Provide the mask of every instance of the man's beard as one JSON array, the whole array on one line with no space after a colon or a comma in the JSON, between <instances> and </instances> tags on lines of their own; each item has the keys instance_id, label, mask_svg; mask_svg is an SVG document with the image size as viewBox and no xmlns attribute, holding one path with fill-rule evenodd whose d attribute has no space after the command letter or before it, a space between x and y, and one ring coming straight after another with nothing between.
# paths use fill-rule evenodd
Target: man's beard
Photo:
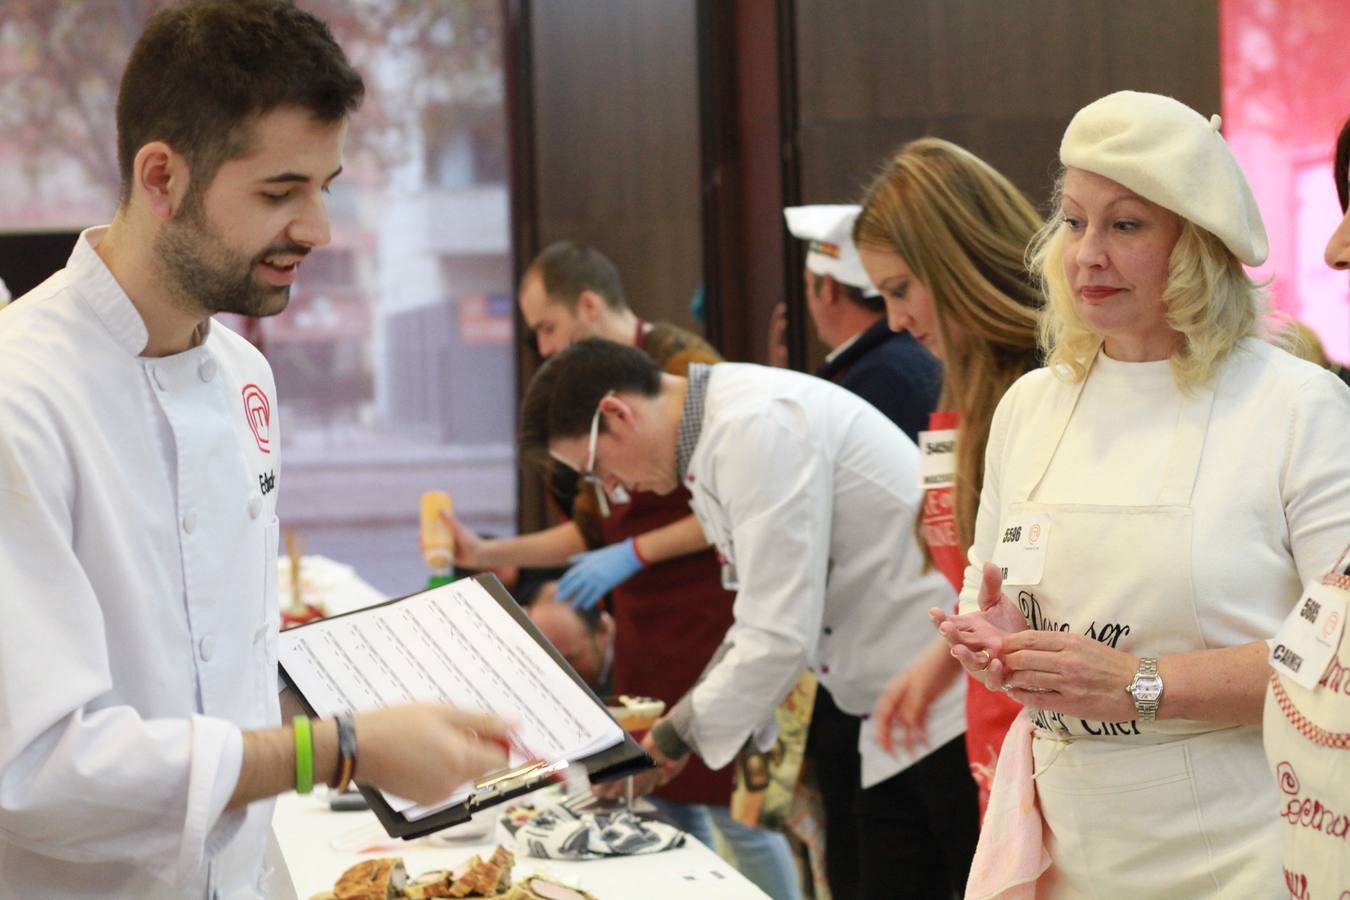
<instances>
[{"instance_id":1,"label":"man's beard","mask_svg":"<svg viewBox=\"0 0 1350 900\"><path fill-rule=\"evenodd\" d=\"M204 309L210 315L223 312L253 317L265 317L281 313L289 303L290 287L259 284L253 274L263 259L276 255L304 256L309 249L289 242L271 246L250 259L226 246L206 220L199 202L190 202L164 227L157 242L157 253L163 261L171 292L186 309Z\"/></svg>"}]
</instances>

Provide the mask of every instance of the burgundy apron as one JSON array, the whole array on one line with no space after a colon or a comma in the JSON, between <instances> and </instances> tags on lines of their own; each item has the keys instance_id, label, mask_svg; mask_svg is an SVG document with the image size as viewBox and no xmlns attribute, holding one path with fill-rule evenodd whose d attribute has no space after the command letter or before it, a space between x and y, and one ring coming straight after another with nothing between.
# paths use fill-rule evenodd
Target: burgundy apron
<instances>
[{"instance_id":1,"label":"burgundy apron","mask_svg":"<svg viewBox=\"0 0 1350 900\"><path fill-rule=\"evenodd\" d=\"M670 707L692 688L733 623L732 606L735 595L721 587L720 567L712 548L648 566L611 591L616 626L612 678L614 692L660 698ZM666 496L634 491L628 504L611 504L611 515L600 519L606 544L613 544L690 516L689 493L681 488ZM727 806L732 792L732 766L714 773L694 754L679 777L655 792L660 798L678 802Z\"/></svg>"}]
</instances>

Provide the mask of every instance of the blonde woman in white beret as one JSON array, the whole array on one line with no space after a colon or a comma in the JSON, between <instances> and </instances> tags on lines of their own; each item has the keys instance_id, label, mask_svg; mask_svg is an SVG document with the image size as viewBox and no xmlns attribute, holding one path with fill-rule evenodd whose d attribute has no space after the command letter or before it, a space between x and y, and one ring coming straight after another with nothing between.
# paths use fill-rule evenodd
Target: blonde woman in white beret
<instances>
[{"instance_id":1,"label":"blonde woman in white beret","mask_svg":"<svg viewBox=\"0 0 1350 900\"><path fill-rule=\"evenodd\" d=\"M933 615L965 668L1028 707L1004 745L967 897L1244 898L1282 894L1277 793L1262 751L1262 706L1269 674L1267 642L1299 599L1302 584L1325 573L1350 536L1350 394L1331 374L1260 341L1256 333L1262 294L1241 267L1265 260L1267 235L1245 178L1212 120L1164 96L1122 91L1092 103L1075 116L1063 137L1057 209L1029 251L1048 303L1040 331L1048 367L1021 378L1002 399L992 423L984 484L960 616Z\"/></svg>"}]
</instances>

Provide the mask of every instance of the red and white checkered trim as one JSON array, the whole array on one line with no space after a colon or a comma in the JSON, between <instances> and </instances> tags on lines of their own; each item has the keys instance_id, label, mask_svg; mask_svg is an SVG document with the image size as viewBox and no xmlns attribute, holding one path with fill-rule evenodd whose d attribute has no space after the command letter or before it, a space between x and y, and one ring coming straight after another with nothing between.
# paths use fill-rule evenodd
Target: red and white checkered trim
<instances>
[{"instance_id":1,"label":"red and white checkered trim","mask_svg":"<svg viewBox=\"0 0 1350 900\"><path fill-rule=\"evenodd\" d=\"M1332 732L1317 725L1310 720L1299 710L1283 688L1278 675L1272 673L1271 678L1272 691L1279 706L1291 726L1305 738L1316 745L1332 749L1350 750L1350 732Z\"/></svg>"}]
</instances>

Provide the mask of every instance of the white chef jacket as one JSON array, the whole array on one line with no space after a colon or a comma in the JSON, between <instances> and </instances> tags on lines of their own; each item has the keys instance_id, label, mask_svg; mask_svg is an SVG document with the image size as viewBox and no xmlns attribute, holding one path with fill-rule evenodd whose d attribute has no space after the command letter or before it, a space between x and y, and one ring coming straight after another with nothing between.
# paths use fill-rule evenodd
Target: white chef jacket
<instances>
[{"instance_id":1,"label":"white chef jacket","mask_svg":"<svg viewBox=\"0 0 1350 900\"><path fill-rule=\"evenodd\" d=\"M273 378L268 364L250 344L218 323L210 325L198 347L165 358L141 358L148 334L138 312L95 251L104 229L83 233L66 267L0 314L0 677L0 898L261 898L271 802L223 813L241 768L241 730L279 725L276 672L276 495L279 443Z\"/></svg>"},{"instance_id":2,"label":"white chef jacket","mask_svg":"<svg viewBox=\"0 0 1350 900\"><path fill-rule=\"evenodd\" d=\"M855 717L868 714L891 676L917 658L934 634L927 610L952 607L955 593L939 571L923 572L923 557L915 538L916 511L922 499L917 448L902 431L866 401L828 381L792 371L726 362L710 369L702 428L684 477L701 528L735 570L739 586L723 654L683 701L692 707L691 742L712 769L726 765L794 684L804 666L813 668L840 708ZM964 678L932 703L927 720L928 746L911 756L902 747L897 758L880 752L870 721L864 721L860 739L863 787L871 786L899 772L964 732Z\"/></svg>"}]
</instances>

